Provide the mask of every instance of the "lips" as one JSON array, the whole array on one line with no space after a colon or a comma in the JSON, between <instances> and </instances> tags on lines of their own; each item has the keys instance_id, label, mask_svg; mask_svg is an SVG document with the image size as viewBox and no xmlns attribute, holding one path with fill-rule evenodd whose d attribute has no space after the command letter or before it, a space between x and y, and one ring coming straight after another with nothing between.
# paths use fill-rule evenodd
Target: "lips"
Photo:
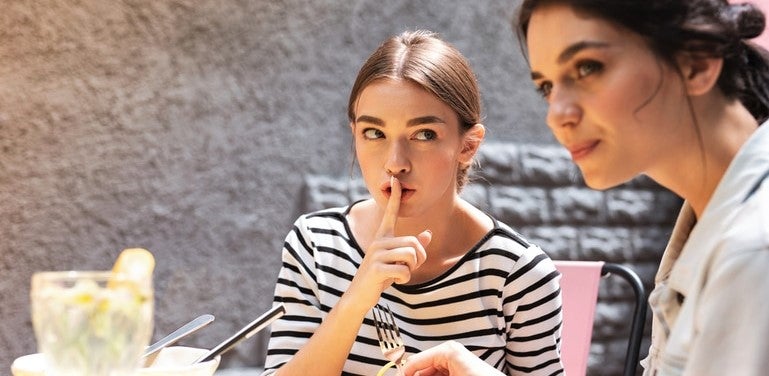
<instances>
[{"instance_id":1,"label":"lips","mask_svg":"<svg viewBox=\"0 0 769 376\"><path fill-rule=\"evenodd\" d=\"M416 190L412 188L400 181L401 187L401 203L413 195ZM392 193L392 188L390 185L389 179L387 182L381 185L381 190L386 198L389 199Z\"/></svg>"},{"instance_id":2,"label":"lips","mask_svg":"<svg viewBox=\"0 0 769 376\"><path fill-rule=\"evenodd\" d=\"M567 147L570 153L573 160L576 161L580 159L584 158L592 152L597 146L601 142L598 140L593 140L584 142L577 144L571 145Z\"/></svg>"}]
</instances>

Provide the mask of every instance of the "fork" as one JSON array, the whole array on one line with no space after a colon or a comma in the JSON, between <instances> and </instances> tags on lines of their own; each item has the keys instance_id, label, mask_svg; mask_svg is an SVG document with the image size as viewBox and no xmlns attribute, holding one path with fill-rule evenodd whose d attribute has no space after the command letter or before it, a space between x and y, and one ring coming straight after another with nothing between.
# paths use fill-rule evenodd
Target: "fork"
<instances>
[{"instance_id":1,"label":"fork","mask_svg":"<svg viewBox=\"0 0 769 376\"><path fill-rule=\"evenodd\" d=\"M401 370L401 364L405 351L405 347L400 335L399 330L395 322L394 317L388 305L383 306L376 304L372 311L380 347L383 354L386 359L394 363L399 371Z\"/></svg>"}]
</instances>

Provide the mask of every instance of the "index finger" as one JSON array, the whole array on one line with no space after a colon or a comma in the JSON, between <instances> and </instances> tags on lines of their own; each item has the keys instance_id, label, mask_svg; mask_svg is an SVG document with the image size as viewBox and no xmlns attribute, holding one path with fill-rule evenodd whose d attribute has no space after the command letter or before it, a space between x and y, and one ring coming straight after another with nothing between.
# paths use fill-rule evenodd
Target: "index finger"
<instances>
[{"instance_id":1,"label":"index finger","mask_svg":"<svg viewBox=\"0 0 769 376\"><path fill-rule=\"evenodd\" d=\"M402 369L404 376L411 376L419 372L420 375L442 375L447 373L441 371L448 371L446 364L445 356L442 353L440 348L432 348L410 356L406 359L402 367Z\"/></svg>"},{"instance_id":2,"label":"index finger","mask_svg":"<svg viewBox=\"0 0 769 376\"><path fill-rule=\"evenodd\" d=\"M391 192L380 226L376 233L377 238L386 237L384 236L390 237L394 235L394 228L397 220L401 198L401 185L397 178L393 176L391 178Z\"/></svg>"}]
</instances>

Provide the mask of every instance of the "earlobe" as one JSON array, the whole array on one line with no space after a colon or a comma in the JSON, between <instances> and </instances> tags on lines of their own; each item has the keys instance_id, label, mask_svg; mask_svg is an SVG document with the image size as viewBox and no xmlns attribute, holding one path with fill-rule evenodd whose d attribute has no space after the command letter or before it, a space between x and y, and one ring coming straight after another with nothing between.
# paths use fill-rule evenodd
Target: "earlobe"
<instances>
[{"instance_id":1,"label":"earlobe","mask_svg":"<svg viewBox=\"0 0 769 376\"><path fill-rule=\"evenodd\" d=\"M717 58L697 57L689 55L679 58L679 64L685 83L688 94L692 96L702 95L708 92L716 85L723 66L723 58Z\"/></svg>"}]
</instances>

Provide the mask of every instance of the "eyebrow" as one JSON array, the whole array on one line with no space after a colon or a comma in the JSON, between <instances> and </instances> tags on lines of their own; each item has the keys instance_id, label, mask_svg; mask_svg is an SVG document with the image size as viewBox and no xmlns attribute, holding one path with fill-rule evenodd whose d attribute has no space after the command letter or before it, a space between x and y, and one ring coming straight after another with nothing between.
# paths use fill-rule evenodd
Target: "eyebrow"
<instances>
[{"instance_id":1,"label":"eyebrow","mask_svg":"<svg viewBox=\"0 0 769 376\"><path fill-rule=\"evenodd\" d=\"M410 127L427 124L443 124L447 123L440 118L436 116L429 115L410 119L405 126ZM385 122L381 119L367 115L361 115L356 119L356 123L359 122L363 122L370 123L375 125L385 127Z\"/></svg>"},{"instance_id":2,"label":"eyebrow","mask_svg":"<svg viewBox=\"0 0 769 376\"><path fill-rule=\"evenodd\" d=\"M575 55L583 50L593 48L608 48L609 44L605 42L593 41L580 41L569 46L562 51L558 56L556 60L557 64L562 64L570 60ZM543 78L542 74L533 70L531 73L531 78L534 80Z\"/></svg>"}]
</instances>

